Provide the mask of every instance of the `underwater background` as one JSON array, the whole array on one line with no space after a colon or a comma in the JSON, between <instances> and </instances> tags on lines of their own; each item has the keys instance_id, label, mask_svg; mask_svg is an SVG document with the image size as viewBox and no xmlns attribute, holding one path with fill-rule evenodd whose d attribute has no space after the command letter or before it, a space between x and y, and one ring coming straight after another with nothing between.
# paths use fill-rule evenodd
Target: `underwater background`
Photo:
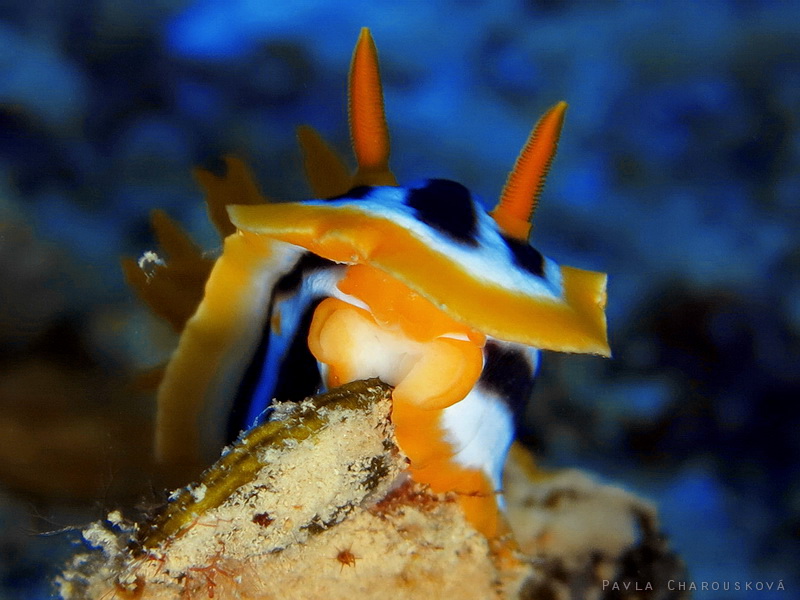
<instances>
[{"instance_id":1,"label":"underwater background","mask_svg":"<svg viewBox=\"0 0 800 600\"><path fill-rule=\"evenodd\" d=\"M0 600L48 598L49 580L79 538L70 528L100 518L111 509L147 504L159 495L149 484L152 403L145 370L166 360L175 341L170 331L150 317L125 286L118 259L154 248L148 213L162 207L208 249L219 247L190 170L230 152L247 160L270 198L296 200L308 197L293 128L310 123L346 153L346 79L350 55L361 26L370 26L380 54L393 154L391 164L401 183L440 176L462 182L492 206L533 123L550 106L563 99L570 103L561 143L534 222L533 244L560 263L609 273L609 327L613 360L547 353L522 436L547 468L580 467L656 502L665 532L696 582L781 582L787 591L697 591L695 598L797 598L800 557L800 139L800 2L758 1L657 2L524 0L414 2L223 0L1 0L0 16Z\"/></svg>"}]
</instances>

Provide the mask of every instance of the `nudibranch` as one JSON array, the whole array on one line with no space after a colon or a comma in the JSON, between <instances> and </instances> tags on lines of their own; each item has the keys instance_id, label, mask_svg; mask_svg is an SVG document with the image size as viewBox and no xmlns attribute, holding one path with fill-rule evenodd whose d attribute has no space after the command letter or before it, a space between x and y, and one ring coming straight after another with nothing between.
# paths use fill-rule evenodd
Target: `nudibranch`
<instances>
[{"instance_id":1,"label":"nudibranch","mask_svg":"<svg viewBox=\"0 0 800 600\"><path fill-rule=\"evenodd\" d=\"M154 227L167 258L126 264L128 279L152 308L181 332L178 347L167 365L158 390L156 446L158 458L178 465L209 459L240 432L258 423L273 400L295 400L350 381L377 377L394 387L392 417L399 445L410 459L411 477L438 492L456 492L469 520L488 537L498 535L502 468L513 437L514 417L531 393L540 350L609 355L604 317L606 274L557 265L528 244L531 219L560 135L567 104L554 105L537 123L511 173L495 208L488 213L464 185L438 178L400 187L389 167L389 143L376 50L368 30L363 29L353 54L349 83L349 111L352 143L358 166L354 175L313 129L300 128L299 139L315 200L277 203L263 199L243 163L228 157L223 174L198 170L197 177L206 190L210 216L224 238L222 253L214 262L204 256L163 213L154 215Z\"/></svg>"}]
</instances>

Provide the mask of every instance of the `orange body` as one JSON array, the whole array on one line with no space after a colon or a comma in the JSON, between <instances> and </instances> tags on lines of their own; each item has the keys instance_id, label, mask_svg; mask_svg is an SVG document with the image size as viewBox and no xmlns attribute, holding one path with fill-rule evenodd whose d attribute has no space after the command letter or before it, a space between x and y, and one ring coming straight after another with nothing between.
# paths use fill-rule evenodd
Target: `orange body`
<instances>
[{"instance_id":1,"label":"orange body","mask_svg":"<svg viewBox=\"0 0 800 600\"><path fill-rule=\"evenodd\" d=\"M348 267L345 278L337 284L341 291L367 305L368 310L335 298L325 299L316 310L309 333L309 346L316 359L328 366L327 382L330 388L354 380L377 376L394 386L392 419L398 443L410 460L410 470L414 480L430 485L435 492L456 492L469 520L488 537L497 533L497 502L492 483L483 471L460 466L456 459L457 451L448 441L442 422L443 411L465 397L478 381L483 365L482 349L486 339L483 334L454 320L416 292L377 269L366 265Z\"/></svg>"}]
</instances>

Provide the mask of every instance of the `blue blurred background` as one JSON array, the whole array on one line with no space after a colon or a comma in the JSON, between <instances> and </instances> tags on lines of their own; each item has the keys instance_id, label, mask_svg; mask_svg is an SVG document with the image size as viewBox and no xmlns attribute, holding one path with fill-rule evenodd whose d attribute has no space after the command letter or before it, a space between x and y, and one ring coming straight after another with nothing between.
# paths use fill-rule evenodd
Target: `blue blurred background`
<instances>
[{"instance_id":1,"label":"blue blurred background","mask_svg":"<svg viewBox=\"0 0 800 600\"><path fill-rule=\"evenodd\" d=\"M45 598L53 571L76 537L58 530L153 496L149 489L151 397L131 382L133 374L164 360L175 339L148 316L124 285L118 259L154 247L147 219L151 208L165 208L206 248L218 247L190 169L226 153L237 153L254 168L266 195L297 200L307 196L293 130L297 124L313 124L344 153L348 151L345 83L350 54L361 26L370 26L380 52L395 171L401 182L432 176L460 180L492 205L533 123L544 110L563 98L570 104L562 141L535 221L533 241L559 263L609 272L609 324L614 360L547 354L523 438L549 467L578 466L656 501L664 528L696 581L783 581L787 593L756 592L759 598L796 597L800 559L800 410L797 403L800 378L800 139L797 132L800 88L800 3L759 1L656 2L525 0L415 2L222 0L4 0L0 5L0 459L0 598ZM744 598L747 592L697 592L697 598Z\"/></svg>"}]
</instances>

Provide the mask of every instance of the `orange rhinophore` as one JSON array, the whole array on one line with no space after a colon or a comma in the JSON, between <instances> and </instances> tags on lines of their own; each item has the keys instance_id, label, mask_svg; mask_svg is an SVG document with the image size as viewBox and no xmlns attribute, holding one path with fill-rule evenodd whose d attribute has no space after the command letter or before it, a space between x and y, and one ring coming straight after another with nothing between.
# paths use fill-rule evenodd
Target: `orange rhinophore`
<instances>
[{"instance_id":1,"label":"orange rhinophore","mask_svg":"<svg viewBox=\"0 0 800 600\"><path fill-rule=\"evenodd\" d=\"M519 240L527 241L530 233L531 221L552 162L555 155L567 105L563 100L549 110L539 121L531 133L508 178L497 205L492 212L493 218L508 235Z\"/></svg>"}]
</instances>

